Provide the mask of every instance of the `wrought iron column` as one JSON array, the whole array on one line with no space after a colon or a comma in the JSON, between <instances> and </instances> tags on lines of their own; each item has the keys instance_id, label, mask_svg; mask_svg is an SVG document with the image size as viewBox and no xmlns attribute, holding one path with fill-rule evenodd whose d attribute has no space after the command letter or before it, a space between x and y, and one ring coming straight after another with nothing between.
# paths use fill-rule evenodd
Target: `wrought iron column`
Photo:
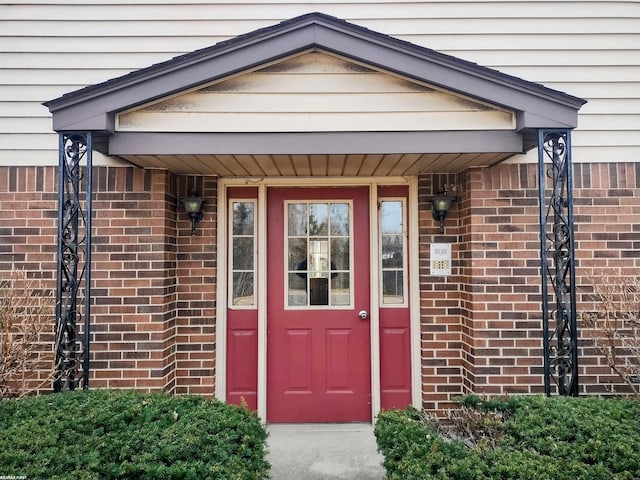
<instances>
[{"instance_id":1,"label":"wrought iron column","mask_svg":"<svg viewBox=\"0 0 640 480\"><path fill-rule=\"evenodd\" d=\"M559 395L578 396L578 337L576 317L575 270L572 181L571 142L570 130L538 130L538 161L540 216L543 334L544 354L544 377L546 395L551 395L553 382ZM546 177L551 179L551 195L547 202L545 193Z\"/></svg>"},{"instance_id":2,"label":"wrought iron column","mask_svg":"<svg viewBox=\"0 0 640 480\"><path fill-rule=\"evenodd\" d=\"M90 311L91 220L92 174L92 139L91 132L74 132L59 134L58 207L58 245L55 334L55 376L53 386L54 391L73 390L79 385L78 370L78 355L80 347L78 335L78 322L84 317L82 352L82 387L88 388L89 363ZM83 211L80 192L84 179L86 197ZM83 174L81 163L86 160L86 168ZM79 309L83 295L85 304Z\"/></svg>"}]
</instances>

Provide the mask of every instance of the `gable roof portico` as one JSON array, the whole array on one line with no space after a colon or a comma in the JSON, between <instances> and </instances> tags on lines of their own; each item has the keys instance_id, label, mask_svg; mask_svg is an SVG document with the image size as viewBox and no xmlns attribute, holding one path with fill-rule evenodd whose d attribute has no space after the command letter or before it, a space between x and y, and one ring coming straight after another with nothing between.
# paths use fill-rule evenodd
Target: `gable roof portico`
<instances>
[{"instance_id":1,"label":"gable roof portico","mask_svg":"<svg viewBox=\"0 0 640 480\"><path fill-rule=\"evenodd\" d=\"M57 131L94 131L94 148L106 154L121 156L140 166L169 169L185 173L204 173L224 176L269 175L302 175L294 168L288 168L292 155L316 155L316 161L329 161L330 155L345 155L347 161L365 163L377 155L392 155L397 168L353 169L380 174L415 174L430 171L458 171L471 166L489 165L536 147L536 128L572 129L577 125L577 113L585 100L375 32L324 14L312 13L220 43L120 77L70 93L46 103L53 116L53 128ZM433 122L409 121L385 129L385 116L378 125L370 127L358 121L346 122L334 130L325 126L318 128L275 127L269 116L263 129L221 129L214 126L198 128L174 128L182 111L164 111L162 130L139 124L136 128L120 128L124 112L140 112L152 105L183 95L201 92L206 86L215 85L311 54L320 58L331 57L410 83L446 94L451 103L457 98L483 105L493 113L508 112L514 120L508 128L481 120L461 128L461 121L439 122L443 114L433 114ZM258 165L251 169L256 160L229 169L226 161L230 155L271 156L272 169ZM217 112L223 119L217 124L225 124L225 112ZM278 97L272 92L271 101Z\"/></svg>"}]
</instances>

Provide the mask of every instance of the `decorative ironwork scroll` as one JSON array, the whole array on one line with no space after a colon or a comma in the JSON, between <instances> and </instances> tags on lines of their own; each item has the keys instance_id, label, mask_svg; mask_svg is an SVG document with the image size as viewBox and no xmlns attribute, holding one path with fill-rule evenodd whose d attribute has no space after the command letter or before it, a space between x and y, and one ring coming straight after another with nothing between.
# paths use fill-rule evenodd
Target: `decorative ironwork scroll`
<instances>
[{"instance_id":1,"label":"decorative ironwork scroll","mask_svg":"<svg viewBox=\"0 0 640 480\"><path fill-rule=\"evenodd\" d=\"M555 387L555 393L566 396L578 396L578 367L575 278L571 150L570 130L538 130L539 189L542 280L542 298L545 392L548 396L552 394L552 383ZM546 202L545 187L547 178L551 180L550 197Z\"/></svg>"},{"instance_id":2,"label":"decorative ironwork scroll","mask_svg":"<svg viewBox=\"0 0 640 480\"><path fill-rule=\"evenodd\" d=\"M80 384L78 376L79 362L78 354L82 352L82 387L88 389L89 357L89 318L91 246L92 141L91 132L61 133L59 139L58 220L58 249L56 303L55 347L55 363L56 369L53 387L54 391L73 390ZM81 351L78 331L78 323L84 316L83 342ZM86 198L83 209L80 192L83 182ZM81 164L86 159L86 168L83 173ZM84 305L80 302L84 296Z\"/></svg>"}]
</instances>

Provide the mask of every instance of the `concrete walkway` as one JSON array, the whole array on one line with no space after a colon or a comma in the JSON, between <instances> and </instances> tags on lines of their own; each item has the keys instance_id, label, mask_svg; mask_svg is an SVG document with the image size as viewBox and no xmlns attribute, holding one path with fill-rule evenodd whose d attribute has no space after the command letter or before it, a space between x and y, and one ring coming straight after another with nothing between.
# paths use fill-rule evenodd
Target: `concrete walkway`
<instances>
[{"instance_id":1,"label":"concrete walkway","mask_svg":"<svg viewBox=\"0 0 640 480\"><path fill-rule=\"evenodd\" d=\"M383 459L382 455L378 453L372 425L365 424L271 424L267 428L269 433L268 442L269 452L267 458L272 465L271 476L272 480L318 480L322 479L381 480L385 479L385 471L381 464Z\"/></svg>"}]
</instances>

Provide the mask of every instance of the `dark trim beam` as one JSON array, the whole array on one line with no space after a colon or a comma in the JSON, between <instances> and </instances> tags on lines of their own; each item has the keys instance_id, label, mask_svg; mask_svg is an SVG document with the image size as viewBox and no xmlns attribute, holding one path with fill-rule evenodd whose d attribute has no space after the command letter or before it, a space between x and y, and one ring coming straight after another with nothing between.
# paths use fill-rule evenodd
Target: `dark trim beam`
<instances>
[{"instance_id":1,"label":"dark trim beam","mask_svg":"<svg viewBox=\"0 0 640 480\"><path fill-rule=\"evenodd\" d=\"M522 134L510 131L437 131L433 132L320 132L298 133L197 133L121 132L109 137L109 155L120 155L239 154L353 154L386 153L522 153Z\"/></svg>"}]
</instances>

